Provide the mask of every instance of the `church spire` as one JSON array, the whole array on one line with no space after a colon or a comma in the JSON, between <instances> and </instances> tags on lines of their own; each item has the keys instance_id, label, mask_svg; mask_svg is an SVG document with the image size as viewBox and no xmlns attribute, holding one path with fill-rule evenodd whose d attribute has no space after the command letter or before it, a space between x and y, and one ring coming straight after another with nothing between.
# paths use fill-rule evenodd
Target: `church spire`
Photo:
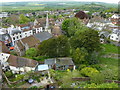
<instances>
[{"instance_id":1,"label":"church spire","mask_svg":"<svg viewBox=\"0 0 120 90\"><path fill-rule=\"evenodd\" d=\"M47 11L46 22L45 31L48 31L49 25L48 14L48 13Z\"/></svg>"},{"instance_id":2,"label":"church spire","mask_svg":"<svg viewBox=\"0 0 120 90\"><path fill-rule=\"evenodd\" d=\"M51 30L49 28L49 22L48 15L48 11L47 13L46 22L45 31L46 31L50 33L51 33Z\"/></svg>"}]
</instances>

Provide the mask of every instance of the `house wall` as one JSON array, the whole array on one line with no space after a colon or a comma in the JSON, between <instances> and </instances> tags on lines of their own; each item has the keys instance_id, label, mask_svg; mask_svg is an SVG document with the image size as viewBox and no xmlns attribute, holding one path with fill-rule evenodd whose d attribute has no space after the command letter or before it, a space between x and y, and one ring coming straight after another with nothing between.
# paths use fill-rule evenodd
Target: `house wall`
<instances>
[{"instance_id":1,"label":"house wall","mask_svg":"<svg viewBox=\"0 0 120 90\"><path fill-rule=\"evenodd\" d=\"M26 31L22 33L22 36L23 38L28 37L32 35L33 35L33 31L31 30L27 31Z\"/></svg>"},{"instance_id":2,"label":"house wall","mask_svg":"<svg viewBox=\"0 0 120 90\"><path fill-rule=\"evenodd\" d=\"M110 37L110 39L118 42L120 41L120 34L119 36L116 34L111 34Z\"/></svg>"},{"instance_id":3,"label":"house wall","mask_svg":"<svg viewBox=\"0 0 120 90\"><path fill-rule=\"evenodd\" d=\"M38 33L43 32L43 28L41 27L37 28L34 29L36 29L36 33Z\"/></svg>"},{"instance_id":4,"label":"house wall","mask_svg":"<svg viewBox=\"0 0 120 90\"><path fill-rule=\"evenodd\" d=\"M13 45L15 45L15 41L22 39L24 37L22 33L18 33L16 34L10 35L12 40Z\"/></svg>"},{"instance_id":5,"label":"house wall","mask_svg":"<svg viewBox=\"0 0 120 90\"><path fill-rule=\"evenodd\" d=\"M2 53L0 53L0 61L2 65L6 64L4 63L7 62L8 58L9 58L10 54Z\"/></svg>"},{"instance_id":6,"label":"house wall","mask_svg":"<svg viewBox=\"0 0 120 90\"><path fill-rule=\"evenodd\" d=\"M26 67L28 66L24 67L26 66L21 67L9 66L10 67L10 71L11 69L13 73L17 73L22 72L20 73L28 72L32 70L35 70L35 67Z\"/></svg>"}]
</instances>

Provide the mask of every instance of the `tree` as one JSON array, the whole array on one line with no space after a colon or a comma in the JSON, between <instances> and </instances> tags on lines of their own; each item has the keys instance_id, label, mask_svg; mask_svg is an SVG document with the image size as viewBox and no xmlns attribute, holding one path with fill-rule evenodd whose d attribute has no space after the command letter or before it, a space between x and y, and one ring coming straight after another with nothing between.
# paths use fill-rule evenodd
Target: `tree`
<instances>
[{"instance_id":1,"label":"tree","mask_svg":"<svg viewBox=\"0 0 120 90\"><path fill-rule=\"evenodd\" d=\"M52 38L48 40L42 42L42 44L38 46L38 54L41 55L42 55L50 57L64 57L69 55L69 47L68 38L65 36L60 36L56 38Z\"/></svg>"},{"instance_id":2,"label":"tree","mask_svg":"<svg viewBox=\"0 0 120 90\"><path fill-rule=\"evenodd\" d=\"M35 57L37 54L37 50L35 48L31 48L26 51L26 56L29 57Z\"/></svg>"},{"instance_id":3,"label":"tree","mask_svg":"<svg viewBox=\"0 0 120 90\"><path fill-rule=\"evenodd\" d=\"M86 56L88 55L87 51L83 48L78 48L74 51L73 56L74 62L77 64L81 64L86 63Z\"/></svg>"},{"instance_id":4,"label":"tree","mask_svg":"<svg viewBox=\"0 0 120 90\"><path fill-rule=\"evenodd\" d=\"M99 42L100 39L98 35L98 32L92 29L87 29L83 31L77 31L75 35L72 37L71 36L70 44L71 42L71 47L76 48L74 49L79 48L80 48L84 47L88 52L89 53L93 53L91 52L100 50L100 40Z\"/></svg>"},{"instance_id":5,"label":"tree","mask_svg":"<svg viewBox=\"0 0 120 90\"><path fill-rule=\"evenodd\" d=\"M63 21L62 26L62 30L66 32L64 33L69 37L74 36L74 35L76 31L85 30L86 27L82 24L80 20L76 18L69 18L71 19L67 19Z\"/></svg>"},{"instance_id":6,"label":"tree","mask_svg":"<svg viewBox=\"0 0 120 90\"><path fill-rule=\"evenodd\" d=\"M29 18L28 18L22 14L20 14L19 19L19 23L22 24L28 23L30 21Z\"/></svg>"}]
</instances>

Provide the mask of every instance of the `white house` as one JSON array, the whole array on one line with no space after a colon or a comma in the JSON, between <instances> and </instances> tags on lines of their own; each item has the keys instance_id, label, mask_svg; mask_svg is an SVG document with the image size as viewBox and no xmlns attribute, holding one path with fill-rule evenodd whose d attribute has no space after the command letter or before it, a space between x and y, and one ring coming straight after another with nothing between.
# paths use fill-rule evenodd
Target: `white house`
<instances>
[{"instance_id":1,"label":"white house","mask_svg":"<svg viewBox=\"0 0 120 90\"><path fill-rule=\"evenodd\" d=\"M0 14L0 18L7 17L8 17L8 12L1 12Z\"/></svg>"},{"instance_id":2,"label":"white house","mask_svg":"<svg viewBox=\"0 0 120 90\"><path fill-rule=\"evenodd\" d=\"M27 72L33 70L35 70L35 68L38 64L37 61L30 59L16 56L4 53L0 53L0 58L3 71L4 70L6 70L6 67L9 67L11 71L12 70L13 73L22 73Z\"/></svg>"},{"instance_id":3,"label":"white house","mask_svg":"<svg viewBox=\"0 0 120 90\"><path fill-rule=\"evenodd\" d=\"M110 33L110 38L111 40L119 42L120 40L120 34L118 34L112 33L111 35Z\"/></svg>"},{"instance_id":4,"label":"white house","mask_svg":"<svg viewBox=\"0 0 120 90\"><path fill-rule=\"evenodd\" d=\"M1 53L0 54L0 62L2 66L2 69L5 69L6 66L8 66L8 62L7 61L10 55L11 54Z\"/></svg>"}]
</instances>

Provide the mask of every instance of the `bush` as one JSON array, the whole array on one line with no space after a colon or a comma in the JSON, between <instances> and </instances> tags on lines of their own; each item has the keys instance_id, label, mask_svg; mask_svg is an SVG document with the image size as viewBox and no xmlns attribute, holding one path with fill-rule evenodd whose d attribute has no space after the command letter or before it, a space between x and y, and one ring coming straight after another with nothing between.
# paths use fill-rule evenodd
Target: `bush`
<instances>
[{"instance_id":1,"label":"bush","mask_svg":"<svg viewBox=\"0 0 120 90\"><path fill-rule=\"evenodd\" d=\"M79 64L78 70L82 70L81 69L86 67L86 65L85 64L81 64L80 66Z\"/></svg>"},{"instance_id":2,"label":"bush","mask_svg":"<svg viewBox=\"0 0 120 90\"><path fill-rule=\"evenodd\" d=\"M95 65L91 65L92 68L96 68L98 71L102 70L101 66L97 64Z\"/></svg>"},{"instance_id":3,"label":"bush","mask_svg":"<svg viewBox=\"0 0 120 90\"><path fill-rule=\"evenodd\" d=\"M115 73L115 72L109 69L107 69L101 72L104 76L105 78L106 79L110 79L111 80L112 79L117 80L118 79L118 75L116 74Z\"/></svg>"},{"instance_id":4,"label":"bush","mask_svg":"<svg viewBox=\"0 0 120 90\"><path fill-rule=\"evenodd\" d=\"M118 84L114 83L105 83L97 85L94 83L90 84L88 84L83 88L118 88Z\"/></svg>"},{"instance_id":5,"label":"bush","mask_svg":"<svg viewBox=\"0 0 120 90\"><path fill-rule=\"evenodd\" d=\"M8 78L13 76L12 72L10 71L6 71L8 72L5 72L6 77L8 77Z\"/></svg>"},{"instance_id":6,"label":"bush","mask_svg":"<svg viewBox=\"0 0 120 90\"><path fill-rule=\"evenodd\" d=\"M80 71L81 73L81 75L86 76L92 76L92 75L100 72L94 68L90 67L86 67L84 68Z\"/></svg>"},{"instance_id":7,"label":"bush","mask_svg":"<svg viewBox=\"0 0 120 90\"><path fill-rule=\"evenodd\" d=\"M104 83L104 79L105 81L104 76L104 75L100 73L96 73L98 74L93 74L90 78L92 83L99 84Z\"/></svg>"},{"instance_id":8,"label":"bush","mask_svg":"<svg viewBox=\"0 0 120 90\"><path fill-rule=\"evenodd\" d=\"M33 87L29 87L32 88L39 88L36 86L31 86Z\"/></svg>"}]
</instances>

